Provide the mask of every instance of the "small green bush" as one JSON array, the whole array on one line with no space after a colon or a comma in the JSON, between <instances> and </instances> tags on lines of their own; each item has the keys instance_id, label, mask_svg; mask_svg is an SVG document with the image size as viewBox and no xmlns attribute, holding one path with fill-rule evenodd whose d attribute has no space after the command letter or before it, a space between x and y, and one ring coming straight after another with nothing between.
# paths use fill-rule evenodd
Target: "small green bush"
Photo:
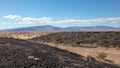
<instances>
[{"instance_id":1,"label":"small green bush","mask_svg":"<svg viewBox=\"0 0 120 68\"><path fill-rule=\"evenodd\" d=\"M120 47L120 42L119 42L115 44L119 49Z\"/></svg>"},{"instance_id":2,"label":"small green bush","mask_svg":"<svg viewBox=\"0 0 120 68\"><path fill-rule=\"evenodd\" d=\"M99 53L98 52L97 58L100 59L104 60L107 56L107 54L103 52Z\"/></svg>"}]
</instances>

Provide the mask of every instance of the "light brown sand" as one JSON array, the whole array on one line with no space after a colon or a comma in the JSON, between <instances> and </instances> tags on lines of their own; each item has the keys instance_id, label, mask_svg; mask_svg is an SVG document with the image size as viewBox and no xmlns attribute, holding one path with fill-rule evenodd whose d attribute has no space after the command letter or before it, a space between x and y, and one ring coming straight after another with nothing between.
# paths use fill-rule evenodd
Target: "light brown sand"
<instances>
[{"instance_id":1,"label":"light brown sand","mask_svg":"<svg viewBox=\"0 0 120 68\"><path fill-rule=\"evenodd\" d=\"M107 61L103 61L106 62L115 64L120 65L120 48L119 50L115 48L109 48L107 49L103 47L93 48L77 47L72 47L68 46L70 47L60 44L48 43L44 43L47 44L50 46L58 48L69 51L74 53L79 54L86 57L89 56L91 56L97 59L98 61L99 59L98 60L96 56L99 55L97 54L103 52L107 54L107 58L106 56L105 60L109 60L109 62Z\"/></svg>"}]
</instances>

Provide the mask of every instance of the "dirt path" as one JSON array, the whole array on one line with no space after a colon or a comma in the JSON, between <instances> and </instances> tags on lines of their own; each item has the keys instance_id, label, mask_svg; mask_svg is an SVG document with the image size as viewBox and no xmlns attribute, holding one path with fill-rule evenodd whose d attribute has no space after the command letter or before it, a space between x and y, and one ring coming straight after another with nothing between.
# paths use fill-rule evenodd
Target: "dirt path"
<instances>
[{"instance_id":1,"label":"dirt path","mask_svg":"<svg viewBox=\"0 0 120 68\"><path fill-rule=\"evenodd\" d=\"M120 65L120 50L118 50L115 48L110 48L106 49L102 47L95 48L91 48L79 47L70 47L60 44L48 43L44 43L46 44L53 47L59 48L64 50L68 50L68 51L82 55L88 57L86 56L91 56L95 58L96 58L97 54L103 52L105 52L107 55L108 56L104 59L109 60L109 63L113 63L119 65Z\"/></svg>"}]
</instances>

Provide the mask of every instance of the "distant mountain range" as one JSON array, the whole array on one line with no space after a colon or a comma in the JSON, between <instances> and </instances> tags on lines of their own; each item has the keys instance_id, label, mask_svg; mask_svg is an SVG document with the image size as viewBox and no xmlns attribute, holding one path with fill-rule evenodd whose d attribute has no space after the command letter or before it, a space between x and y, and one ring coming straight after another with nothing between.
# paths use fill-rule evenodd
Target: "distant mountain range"
<instances>
[{"instance_id":1,"label":"distant mountain range","mask_svg":"<svg viewBox=\"0 0 120 68\"><path fill-rule=\"evenodd\" d=\"M0 30L0 32L32 32L30 31L34 32L36 31L45 32L56 32L69 31L120 31L120 27L116 27L104 26L97 26L83 27L75 27L77 26L72 27L68 27L64 28L58 27L47 25L43 26L36 26L28 27L18 28L10 29Z\"/></svg>"}]
</instances>

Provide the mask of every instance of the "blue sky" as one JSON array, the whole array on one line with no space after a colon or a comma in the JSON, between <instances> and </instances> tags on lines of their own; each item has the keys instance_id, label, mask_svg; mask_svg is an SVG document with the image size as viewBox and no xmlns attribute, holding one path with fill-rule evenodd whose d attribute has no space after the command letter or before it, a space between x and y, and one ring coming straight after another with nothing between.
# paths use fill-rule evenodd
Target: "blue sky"
<instances>
[{"instance_id":1,"label":"blue sky","mask_svg":"<svg viewBox=\"0 0 120 68\"><path fill-rule=\"evenodd\" d=\"M18 28L19 27L37 26L42 25L50 25L62 27L75 26L109 26L120 27L120 0L0 0L0 29Z\"/></svg>"}]
</instances>

